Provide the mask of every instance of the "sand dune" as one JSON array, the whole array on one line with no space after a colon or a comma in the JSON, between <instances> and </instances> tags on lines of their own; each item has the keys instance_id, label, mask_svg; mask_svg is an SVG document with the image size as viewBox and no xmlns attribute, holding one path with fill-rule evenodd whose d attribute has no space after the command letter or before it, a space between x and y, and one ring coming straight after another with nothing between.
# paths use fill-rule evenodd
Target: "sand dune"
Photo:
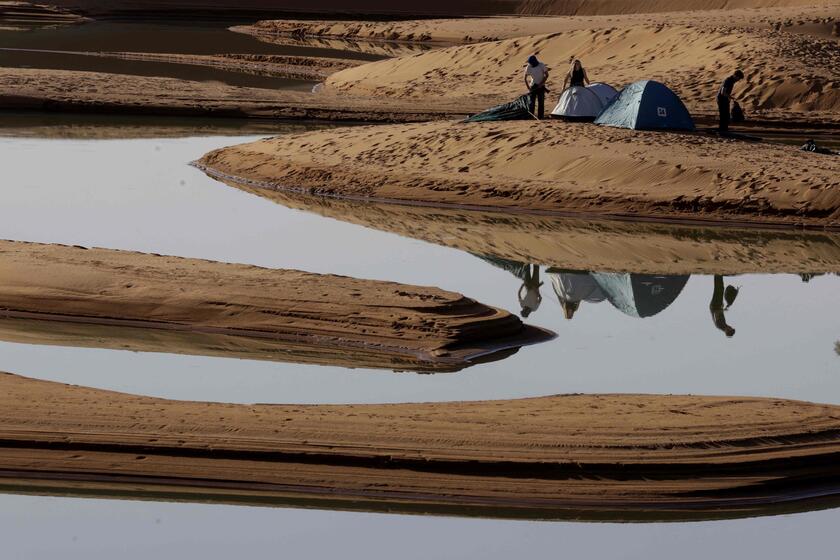
<instances>
[{"instance_id":1,"label":"sand dune","mask_svg":"<svg viewBox=\"0 0 840 560\"><path fill-rule=\"evenodd\" d=\"M472 515L556 518L605 515L617 519L666 519L748 515L808 506L808 499L835 495L840 477L835 459L840 447L840 408L773 399L623 395L574 395L503 401L385 405L243 405L170 401L32 380L7 374L0 376L0 474L23 485L94 483L142 495L149 490L229 496L279 503L302 502L311 506L446 512Z\"/></svg>"},{"instance_id":2,"label":"sand dune","mask_svg":"<svg viewBox=\"0 0 840 560\"><path fill-rule=\"evenodd\" d=\"M840 272L840 234L807 231L765 230L754 228L719 228L622 221L590 221L572 218L420 207L392 204L374 204L324 197L300 195L278 190L242 185L229 181L230 185L285 206L356 224L461 250L469 253L562 269L653 274L716 274Z\"/></svg>"},{"instance_id":3,"label":"sand dune","mask_svg":"<svg viewBox=\"0 0 840 560\"><path fill-rule=\"evenodd\" d=\"M581 124L523 121L476 124L445 122L392 126L358 127L288 136L213 151L199 162L212 173L243 184L371 201L392 201L440 206L483 207L511 210L679 220L705 220L714 222L837 227L840 223L840 158L802 152L794 147L742 142L701 135L643 132Z\"/></svg>"},{"instance_id":4,"label":"sand dune","mask_svg":"<svg viewBox=\"0 0 840 560\"><path fill-rule=\"evenodd\" d=\"M244 337L239 354L262 354L268 359L349 364L358 349L359 364L392 369L453 370L476 356L549 338L549 333L523 326L517 317L444 290L291 271L119 251L0 241L0 318L49 321L89 325L219 335L231 346L232 337ZM135 331L113 332L103 343L112 347L127 339L138 338L141 349L171 345L181 353L200 353L214 342L212 337L195 337L185 342L180 334L168 338L168 342L143 341ZM61 340L67 325L41 328ZM90 330L81 329L80 340L90 339Z\"/></svg>"},{"instance_id":5,"label":"sand dune","mask_svg":"<svg viewBox=\"0 0 840 560\"><path fill-rule=\"evenodd\" d=\"M745 11L690 14L564 19L481 20L403 24L402 36L427 36L433 39L497 39L489 42L439 49L421 55L377 62L337 73L327 80L327 89L346 93L420 100L463 97L470 92L479 92L501 101L523 94L522 69L525 59L536 52L554 71L550 99L557 100L570 57L582 58L592 79L620 86L641 79L651 78L666 83L681 96L693 113L715 113L714 96L721 81L736 68L744 68L748 77L735 94L752 118L784 116L787 120L836 121L840 108L840 41L788 31L795 21L824 21L832 15L840 18L840 8L817 8L761 12Z\"/></svg>"},{"instance_id":6,"label":"sand dune","mask_svg":"<svg viewBox=\"0 0 840 560\"><path fill-rule=\"evenodd\" d=\"M521 0L518 7L519 13L528 14L560 14L564 15L595 14L617 14L707 10L747 8L757 8L823 5L836 4L836 0Z\"/></svg>"}]
</instances>

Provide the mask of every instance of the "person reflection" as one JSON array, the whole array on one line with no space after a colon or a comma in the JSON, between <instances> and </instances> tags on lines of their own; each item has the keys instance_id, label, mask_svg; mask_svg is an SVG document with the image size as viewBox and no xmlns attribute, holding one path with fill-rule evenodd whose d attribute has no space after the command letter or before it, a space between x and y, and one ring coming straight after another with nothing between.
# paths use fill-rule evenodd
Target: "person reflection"
<instances>
[{"instance_id":1,"label":"person reflection","mask_svg":"<svg viewBox=\"0 0 840 560\"><path fill-rule=\"evenodd\" d=\"M724 279L722 275L714 275L714 286L712 299L710 303L710 310L715 327L723 332L726 336L730 338L734 336L736 331L733 327L727 324L725 313L734 303L740 290L731 285L724 288Z\"/></svg>"},{"instance_id":2,"label":"person reflection","mask_svg":"<svg viewBox=\"0 0 840 560\"><path fill-rule=\"evenodd\" d=\"M476 257L500 269L507 271L520 279L522 283L517 294L521 309L522 318L526 318L532 313L538 310L543 300L539 289L543 284L540 280L540 265L534 265L495 256L472 253Z\"/></svg>"},{"instance_id":3,"label":"person reflection","mask_svg":"<svg viewBox=\"0 0 840 560\"><path fill-rule=\"evenodd\" d=\"M525 265L525 270L522 276L523 283L520 288L518 293L518 297L521 309L521 314L523 318L527 318L531 313L537 311L542 301L540 289L543 284L540 280L540 269L539 265Z\"/></svg>"}]
</instances>

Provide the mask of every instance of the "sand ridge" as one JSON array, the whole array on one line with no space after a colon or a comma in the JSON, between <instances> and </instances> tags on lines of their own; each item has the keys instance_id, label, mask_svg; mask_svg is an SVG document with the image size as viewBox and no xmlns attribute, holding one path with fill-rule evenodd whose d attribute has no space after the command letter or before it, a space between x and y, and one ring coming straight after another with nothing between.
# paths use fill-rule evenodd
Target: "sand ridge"
<instances>
[{"instance_id":1,"label":"sand ridge","mask_svg":"<svg viewBox=\"0 0 840 560\"><path fill-rule=\"evenodd\" d=\"M657 79L676 91L694 114L715 114L714 95L723 79L736 68L744 68L748 78L738 86L736 96L752 119L835 122L840 103L840 40L791 32L795 22L840 20L840 7L817 7L757 12L752 10L575 18L541 18L473 20L431 23L427 26L440 32L427 31L424 36L453 39L462 34L461 41L471 42L477 37L487 42L439 49L413 56L377 62L340 72L327 79L325 91L418 100L463 97L467 91L499 103L523 94L522 69L525 59L535 53L553 69L548 105L557 100L571 56L582 59L591 79L620 87L641 79ZM424 28L424 21L415 22L416 32L402 31L415 36Z\"/></svg>"},{"instance_id":2,"label":"sand ridge","mask_svg":"<svg viewBox=\"0 0 840 560\"><path fill-rule=\"evenodd\" d=\"M795 147L724 140L706 135L644 132L562 122L535 123L528 121L469 124L445 122L340 129L286 136L218 150L207 154L198 162L210 172L242 184L362 200L528 211L661 219L834 228L840 224L840 158L802 152Z\"/></svg>"},{"instance_id":3,"label":"sand ridge","mask_svg":"<svg viewBox=\"0 0 840 560\"><path fill-rule=\"evenodd\" d=\"M625 519L644 511L660 519L675 515L747 514L754 509L836 493L840 479L835 460L840 449L840 413L837 407L774 399L624 395L565 395L516 400L426 404L372 405L241 405L171 401L40 381L7 374L0 376L0 477L35 480L100 482L135 487L150 484L169 487L250 492L266 498L293 497L337 502L378 504L382 507L457 507L471 515L499 515L499 509L542 518L563 518L570 510L608 512Z\"/></svg>"},{"instance_id":4,"label":"sand ridge","mask_svg":"<svg viewBox=\"0 0 840 560\"><path fill-rule=\"evenodd\" d=\"M101 326L157 329L268 340L276 343L243 342L246 354L249 347L260 346L277 360L301 355L300 362L347 363L358 348L360 362L375 368L411 369L452 371L476 356L550 338L550 333L524 326L515 316L454 293L437 289L335 276L120 251L0 241L0 314L3 318L67 322Z\"/></svg>"}]
</instances>

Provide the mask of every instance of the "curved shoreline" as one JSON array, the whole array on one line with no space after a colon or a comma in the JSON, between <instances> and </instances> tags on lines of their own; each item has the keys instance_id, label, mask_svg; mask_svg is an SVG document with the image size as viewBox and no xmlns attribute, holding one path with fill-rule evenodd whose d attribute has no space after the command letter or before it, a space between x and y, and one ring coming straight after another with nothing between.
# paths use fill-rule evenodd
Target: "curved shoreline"
<instances>
[{"instance_id":1,"label":"curved shoreline","mask_svg":"<svg viewBox=\"0 0 840 560\"><path fill-rule=\"evenodd\" d=\"M603 217L737 226L790 227L833 230L840 228L840 158L808 154L793 147L726 140L705 135L646 132L555 122L535 126L528 121L469 124L446 121L398 126L360 127L285 136L216 150L205 155L196 163L213 175L246 185L336 198L449 208L496 210L552 215Z\"/></svg>"}]
</instances>

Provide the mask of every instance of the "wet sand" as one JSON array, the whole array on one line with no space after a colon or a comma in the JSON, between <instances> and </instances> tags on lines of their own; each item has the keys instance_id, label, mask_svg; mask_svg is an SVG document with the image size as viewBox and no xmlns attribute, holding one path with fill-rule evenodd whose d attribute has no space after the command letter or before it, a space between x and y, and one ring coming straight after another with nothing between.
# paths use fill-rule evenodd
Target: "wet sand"
<instances>
[{"instance_id":1,"label":"wet sand","mask_svg":"<svg viewBox=\"0 0 840 560\"><path fill-rule=\"evenodd\" d=\"M772 399L627 395L570 395L506 401L384 405L240 405L170 401L47 382L0 374L0 475L16 481L101 484L116 488L243 496L269 501L307 500L309 505L444 511L449 508L463 514L562 518L581 511L627 519L745 515L836 494L840 480L836 459L840 446L840 411L838 407Z\"/></svg>"},{"instance_id":2,"label":"wet sand","mask_svg":"<svg viewBox=\"0 0 840 560\"><path fill-rule=\"evenodd\" d=\"M0 109L70 112L173 116L231 117L244 118L387 122L408 122L447 118L456 113L466 114L480 107L475 103L462 104L458 101L415 103L410 104L384 99L361 98L345 95L312 95L305 92L236 87L210 82L198 82L169 78L135 76L75 71L0 68Z\"/></svg>"},{"instance_id":3,"label":"wet sand","mask_svg":"<svg viewBox=\"0 0 840 560\"><path fill-rule=\"evenodd\" d=\"M355 358L367 367L427 371L455 371L488 354L548 339L551 333L523 325L516 316L444 290L334 276L120 251L0 241L0 317L9 320L57 322L32 332L8 335L22 329L20 323L10 329L8 320L1 331L12 340L66 340L67 322L85 325L81 332L71 331L76 345L92 345L97 340L107 347L126 346L144 350L175 348L178 353L217 354L225 348L241 355L256 354L264 359L331 364L351 364ZM173 331L152 333L144 341L136 329ZM113 328L111 335L103 337L99 329Z\"/></svg>"},{"instance_id":4,"label":"wet sand","mask_svg":"<svg viewBox=\"0 0 840 560\"><path fill-rule=\"evenodd\" d=\"M77 13L51 5L19 1L1 0L0 5L0 30L24 30L36 26L54 26L84 23L88 19Z\"/></svg>"},{"instance_id":5,"label":"wet sand","mask_svg":"<svg viewBox=\"0 0 840 560\"><path fill-rule=\"evenodd\" d=\"M410 205L365 203L326 197L304 195L225 181L231 186L291 208L464 251L475 255L490 256L565 270L639 273L644 274L720 274L840 272L840 234L824 232L773 229L693 226L631 221L606 220L598 221L523 214L420 207Z\"/></svg>"},{"instance_id":6,"label":"wet sand","mask_svg":"<svg viewBox=\"0 0 840 560\"><path fill-rule=\"evenodd\" d=\"M372 202L387 201L441 207L463 207L512 211L727 224L840 228L840 158L803 152L794 147L722 139L707 135L633 131L576 123L515 121L490 123L444 122L340 129L274 138L210 152L198 162L209 174L247 185Z\"/></svg>"}]
</instances>

